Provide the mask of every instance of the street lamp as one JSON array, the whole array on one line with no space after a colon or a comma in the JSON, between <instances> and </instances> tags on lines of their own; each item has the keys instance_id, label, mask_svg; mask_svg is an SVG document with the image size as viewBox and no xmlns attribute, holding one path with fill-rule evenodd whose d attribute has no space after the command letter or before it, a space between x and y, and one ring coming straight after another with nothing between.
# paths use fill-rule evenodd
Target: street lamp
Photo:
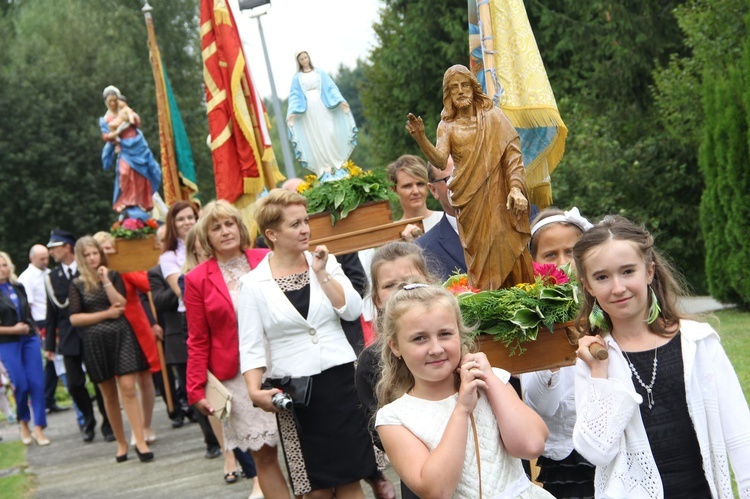
<instances>
[{"instance_id":1,"label":"street lamp","mask_svg":"<svg viewBox=\"0 0 750 499\"><path fill-rule=\"evenodd\" d=\"M262 44L272 95L272 101L277 123L283 158L284 158L285 168L287 178L291 178L296 177L294 165L294 160L288 140L285 117L282 115L280 103L277 94L272 70L260 17L268 12L268 9L256 13L248 12L253 9L265 5L270 5L270 0L239 0L240 11L247 12L247 16L256 18Z\"/></svg>"}]
</instances>

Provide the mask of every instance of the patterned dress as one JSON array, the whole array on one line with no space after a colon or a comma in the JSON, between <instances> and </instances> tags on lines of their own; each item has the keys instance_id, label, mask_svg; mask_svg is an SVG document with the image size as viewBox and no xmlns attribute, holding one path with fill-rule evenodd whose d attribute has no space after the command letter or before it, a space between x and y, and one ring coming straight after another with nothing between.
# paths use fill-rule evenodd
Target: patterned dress
<instances>
[{"instance_id":1,"label":"patterned dress","mask_svg":"<svg viewBox=\"0 0 750 499\"><path fill-rule=\"evenodd\" d=\"M93 325L77 328L83 340L83 356L87 371L93 382L100 383L121 375L147 370L149 365L125 316L122 315L116 319L107 319ZM94 292L87 292L80 277L72 282L70 292L70 314L100 312L109 309L111 304L101 283ZM115 271L110 271L109 278L115 288L122 296L126 295L125 285L120 275Z\"/></svg>"},{"instance_id":2,"label":"patterned dress","mask_svg":"<svg viewBox=\"0 0 750 499\"><path fill-rule=\"evenodd\" d=\"M273 414L254 406L249 396L246 383L242 375L239 371L235 377L221 382L233 394L232 407L229 418L222 423L226 451L235 448L255 451L259 450L263 445L276 446L278 442L278 433L276 419ZM237 302L239 278L251 271L246 255L231 259L225 263L217 262L235 307Z\"/></svg>"}]
</instances>

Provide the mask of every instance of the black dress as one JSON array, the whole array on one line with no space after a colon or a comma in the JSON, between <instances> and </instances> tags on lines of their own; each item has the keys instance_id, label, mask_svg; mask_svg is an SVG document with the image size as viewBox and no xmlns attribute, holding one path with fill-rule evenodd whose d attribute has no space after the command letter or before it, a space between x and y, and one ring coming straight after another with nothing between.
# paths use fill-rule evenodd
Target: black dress
<instances>
[{"instance_id":1,"label":"black dress","mask_svg":"<svg viewBox=\"0 0 750 499\"><path fill-rule=\"evenodd\" d=\"M312 377L311 397L308 406L278 413L277 418L286 464L295 495L301 495L314 490L331 488L359 481L377 475L377 468L372 441L368 432L364 416L360 408L355 386L353 363L346 363L328 369ZM275 280L291 303L303 317L307 317L310 298L309 273L305 272Z\"/></svg>"},{"instance_id":2,"label":"black dress","mask_svg":"<svg viewBox=\"0 0 750 499\"><path fill-rule=\"evenodd\" d=\"M146 370L150 367L129 324L123 313L118 319L108 319L93 325L77 328L82 338L83 346L83 359L88 373L93 382L100 383L117 376ZM92 294L85 290L84 284L80 277L73 280L70 290L70 314L100 312L110 308L110 302L101 283ZM126 293L124 283L118 272L110 271L109 277L116 290L124 297Z\"/></svg>"}]
</instances>

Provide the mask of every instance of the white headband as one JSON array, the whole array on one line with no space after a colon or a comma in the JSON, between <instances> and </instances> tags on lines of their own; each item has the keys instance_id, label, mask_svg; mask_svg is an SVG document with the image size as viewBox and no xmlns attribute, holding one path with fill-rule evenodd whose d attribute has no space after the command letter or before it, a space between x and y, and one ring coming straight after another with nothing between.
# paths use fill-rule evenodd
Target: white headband
<instances>
[{"instance_id":1,"label":"white headband","mask_svg":"<svg viewBox=\"0 0 750 499\"><path fill-rule=\"evenodd\" d=\"M543 219L536 223L531 230L531 236L533 237L536 232L548 225L554 223L567 223L575 225L583 231L584 233L594 226L585 218L581 216L577 207L573 207L570 211L566 211L561 215L554 215Z\"/></svg>"}]
</instances>

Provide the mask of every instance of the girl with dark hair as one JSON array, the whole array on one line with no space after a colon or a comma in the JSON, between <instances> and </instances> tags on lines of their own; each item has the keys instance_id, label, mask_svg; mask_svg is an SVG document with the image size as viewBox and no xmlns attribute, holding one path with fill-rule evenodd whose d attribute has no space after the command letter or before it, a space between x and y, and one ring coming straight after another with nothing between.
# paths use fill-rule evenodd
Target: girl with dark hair
<instances>
[{"instance_id":1,"label":"girl with dark hair","mask_svg":"<svg viewBox=\"0 0 750 499\"><path fill-rule=\"evenodd\" d=\"M689 320L676 306L682 288L674 270L655 248L653 238L647 230L619 216L609 216L579 238L573 252L583 290L583 303L575 324L585 335L579 341L575 399L578 418L572 435L576 450L597 467L595 479L596 497L643 497L653 498L702 497L731 498L730 461L741 497L750 497L750 413L737 377L720 343L719 336L710 325ZM610 351L607 360L598 360L589 350L594 343Z\"/></svg>"},{"instance_id":2,"label":"girl with dark hair","mask_svg":"<svg viewBox=\"0 0 750 499\"><path fill-rule=\"evenodd\" d=\"M523 397L524 401L542 417L550 432L543 454L536 461L540 470L537 481L558 499L577 498L582 499L594 497L594 466L574 450L572 437L573 427L576 421L575 400L575 366L559 368L520 374ZM541 211L531 223L530 253L534 261L540 264L553 264L559 267L573 262L573 247L582 234L593 225L581 216L577 208L566 211L555 208L548 208Z\"/></svg>"}]
</instances>

